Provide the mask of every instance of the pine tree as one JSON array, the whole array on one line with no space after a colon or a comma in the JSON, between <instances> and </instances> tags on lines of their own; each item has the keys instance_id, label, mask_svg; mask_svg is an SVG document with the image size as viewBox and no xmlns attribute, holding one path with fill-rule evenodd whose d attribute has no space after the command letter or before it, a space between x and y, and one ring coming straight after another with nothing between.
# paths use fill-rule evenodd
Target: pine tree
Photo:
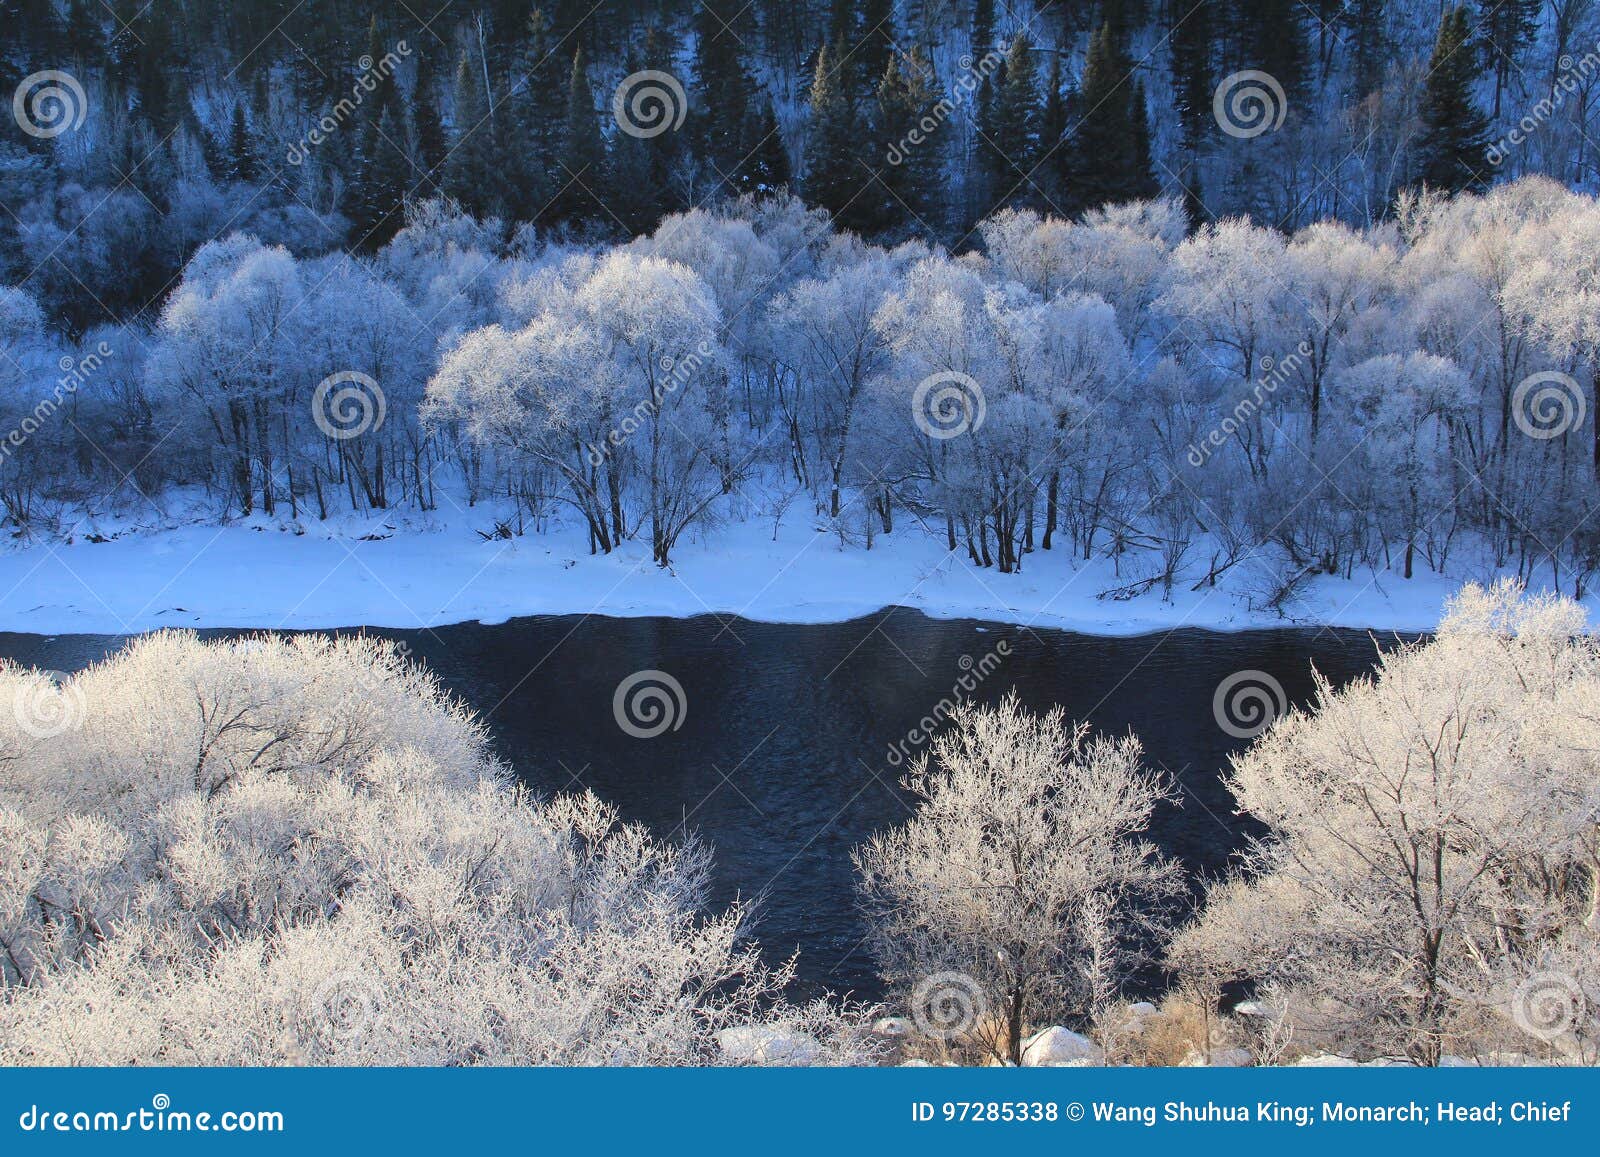
<instances>
[{"instance_id":1,"label":"pine tree","mask_svg":"<svg viewBox=\"0 0 1600 1157\"><path fill-rule=\"evenodd\" d=\"M430 193L442 187L448 147L440 109L437 77L432 53L423 50L418 57L413 98L413 121L417 165L424 192Z\"/></svg>"},{"instance_id":2,"label":"pine tree","mask_svg":"<svg viewBox=\"0 0 1600 1157\"><path fill-rule=\"evenodd\" d=\"M175 131L182 118L183 107L188 104L186 79L182 68L174 64L180 57L174 26L165 6L153 4L144 9L130 23L122 40L125 61L137 92L137 110L160 139Z\"/></svg>"},{"instance_id":3,"label":"pine tree","mask_svg":"<svg viewBox=\"0 0 1600 1157\"><path fill-rule=\"evenodd\" d=\"M1031 45L1025 33L1020 33L1013 39L1006 56L1003 83L998 87L984 131L984 155L990 181L991 200L990 211L1009 203L1037 201L1038 197L1033 171L1039 152L1040 107L1036 64Z\"/></svg>"},{"instance_id":4,"label":"pine tree","mask_svg":"<svg viewBox=\"0 0 1600 1157\"><path fill-rule=\"evenodd\" d=\"M854 58L859 67L859 73L869 84L876 86L881 80L895 51L894 0L861 0L860 9L862 14L858 45L855 50Z\"/></svg>"},{"instance_id":5,"label":"pine tree","mask_svg":"<svg viewBox=\"0 0 1600 1157\"><path fill-rule=\"evenodd\" d=\"M933 69L919 49L913 48L903 61L891 56L877 94L878 124L877 157L887 162L879 167L879 177L888 191L886 208L891 221L898 221L907 229L936 239L941 180L946 137L944 116L934 115L938 97L932 87Z\"/></svg>"},{"instance_id":6,"label":"pine tree","mask_svg":"<svg viewBox=\"0 0 1600 1157\"><path fill-rule=\"evenodd\" d=\"M863 217L871 218L860 205L869 174L858 166L855 152L860 136L857 117L842 78L833 66L838 56L836 46L825 46L819 54L811 88L810 119L807 137L805 193L808 201L827 210L841 228L858 228Z\"/></svg>"},{"instance_id":7,"label":"pine tree","mask_svg":"<svg viewBox=\"0 0 1600 1157\"><path fill-rule=\"evenodd\" d=\"M1302 0L1242 0L1236 5L1238 38L1242 52L1238 67L1264 71L1276 80L1293 104L1304 90L1308 75L1308 57Z\"/></svg>"},{"instance_id":8,"label":"pine tree","mask_svg":"<svg viewBox=\"0 0 1600 1157\"><path fill-rule=\"evenodd\" d=\"M1043 190L1050 207L1061 207L1065 201L1065 188L1061 176L1062 167L1060 158L1064 149L1067 124L1067 109L1062 85L1060 52L1052 52L1050 59L1039 123L1039 150L1041 161L1034 174L1034 180Z\"/></svg>"},{"instance_id":9,"label":"pine tree","mask_svg":"<svg viewBox=\"0 0 1600 1157\"><path fill-rule=\"evenodd\" d=\"M1471 29L1465 7L1457 7L1444 15L1430 62L1422 103L1422 131L1418 147L1418 178L1429 187L1451 193L1480 188L1485 184L1487 121L1472 99L1472 89L1475 78L1475 60L1470 48Z\"/></svg>"},{"instance_id":10,"label":"pine tree","mask_svg":"<svg viewBox=\"0 0 1600 1157\"><path fill-rule=\"evenodd\" d=\"M980 60L994 47L996 26L995 0L974 0L971 33L972 55L974 62Z\"/></svg>"},{"instance_id":11,"label":"pine tree","mask_svg":"<svg viewBox=\"0 0 1600 1157\"><path fill-rule=\"evenodd\" d=\"M97 16L91 6L91 0L70 0L67 11L64 35L64 44L67 52L74 61L90 66L96 66L104 55L104 31Z\"/></svg>"},{"instance_id":12,"label":"pine tree","mask_svg":"<svg viewBox=\"0 0 1600 1157\"><path fill-rule=\"evenodd\" d=\"M231 116L229 139L227 154L227 178L232 181L252 185L257 181L259 174L254 145L249 131L243 98L235 101Z\"/></svg>"},{"instance_id":13,"label":"pine tree","mask_svg":"<svg viewBox=\"0 0 1600 1157\"><path fill-rule=\"evenodd\" d=\"M788 186L791 181L791 169L789 155L785 146L771 98L767 97L763 101L760 115L754 130L756 141L747 168L749 177L755 191L772 191Z\"/></svg>"},{"instance_id":14,"label":"pine tree","mask_svg":"<svg viewBox=\"0 0 1600 1157\"><path fill-rule=\"evenodd\" d=\"M606 202L630 234L636 235L651 232L665 213L667 187L664 168L657 156L676 135L669 131L649 138L618 131L612 141ZM630 75L649 67L655 67L656 55L654 42L646 45L645 59L631 55L625 67Z\"/></svg>"},{"instance_id":15,"label":"pine tree","mask_svg":"<svg viewBox=\"0 0 1600 1157\"><path fill-rule=\"evenodd\" d=\"M404 206L410 183L409 162L400 143L404 130L398 118L396 108L392 103L385 106L371 126L371 136L363 151L363 162L357 181L352 214L355 246L358 251L374 252L389 242L404 224Z\"/></svg>"},{"instance_id":16,"label":"pine tree","mask_svg":"<svg viewBox=\"0 0 1600 1157\"><path fill-rule=\"evenodd\" d=\"M741 15L749 7L738 0L705 0L695 12L695 47L696 97L691 110L690 134L697 155L711 170L707 178L725 194L736 195L749 184L749 174L744 171L750 149L757 143L750 136L759 117L755 82L743 59L743 43L736 30L741 24Z\"/></svg>"},{"instance_id":17,"label":"pine tree","mask_svg":"<svg viewBox=\"0 0 1600 1157\"><path fill-rule=\"evenodd\" d=\"M1102 26L1092 38L1075 107L1076 120L1069 147L1062 150L1064 182L1068 188L1069 206L1076 212L1105 204L1152 196L1156 189L1151 173L1149 132L1142 85L1133 77L1133 63L1108 24Z\"/></svg>"},{"instance_id":18,"label":"pine tree","mask_svg":"<svg viewBox=\"0 0 1600 1157\"><path fill-rule=\"evenodd\" d=\"M1388 53L1388 40L1383 0L1350 0L1346 18L1351 30L1351 73L1354 99L1360 100L1377 90L1383 82L1385 61Z\"/></svg>"},{"instance_id":19,"label":"pine tree","mask_svg":"<svg viewBox=\"0 0 1600 1157\"><path fill-rule=\"evenodd\" d=\"M1170 38L1174 79L1174 98L1184 146L1193 156L1215 124L1212 107L1215 79L1213 70L1214 0L1182 0L1174 6Z\"/></svg>"},{"instance_id":20,"label":"pine tree","mask_svg":"<svg viewBox=\"0 0 1600 1157\"><path fill-rule=\"evenodd\" d=\"M373 86L363 102L358 165L352 185L349 210L353 226L356 249L373 252L388 242L403 224L403 205L411 184L411 163L404 146L406 131L398 86L392 73L377 66L387 56L387 48L375 15L369 23L366 58L372 62Z\"/></svg>"},{"instance_id":21,"label":"pine tree","mask_svg":"<svg viewBox=\"0 0 1600 1157\"><path fill-rule=\"evenodd\" d=\"M489 118L479 72L468 53L463 53L456 70L452 122L454 142L445 164L444 189L449 196L470 212L480 216L499 214L503 208L501 191L494 177L502 154L496 147L493 121Z\"/></svg>"},{"instance_id":22,"label":"pine tree","mask_svg":"<svg viewBox=\"0 0 1600 1157\"><path fill-rule=\"evenodd\" d=\"M566 219L576 223L600 221L606 215L598 194L607 184L605 143L601 133L585 56L581 46L574 54L568 88L567 107L558 178L567 184L558 198L559 213Z\"/></svg>"},{"instance_id":23,"label":"pine tree","mask_svg":"<svg viewBox=\"0 0 1600 1157\"><path fill-rule=\"evenodd\" d=\"M559 169L560 149L566 126L568 79L550 18L544 8L535 5L524 23L520 50L515 59L515 80L508 85L509 95L500 107L504 122L506 190L507 211L519 219L540 222L551 220L556 207L550 203L566 179Z\"/></svg>"}]
</instances>

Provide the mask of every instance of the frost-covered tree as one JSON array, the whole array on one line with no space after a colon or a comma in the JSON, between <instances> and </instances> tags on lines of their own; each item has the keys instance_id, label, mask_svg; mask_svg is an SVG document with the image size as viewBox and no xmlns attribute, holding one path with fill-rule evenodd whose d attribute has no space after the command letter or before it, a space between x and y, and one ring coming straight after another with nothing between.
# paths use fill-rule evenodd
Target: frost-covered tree
<instances>
[{"instance_id":1,"label":"frost-covered tree","mask_svg":"<svg viewBox=\"0 0 1600 1157\"><path fill-rule=\"evenodd\" d=\"M289 252L240 233L205 245L190 262L160 317L158 350L151 363L151 372L182 385L209 423L226 461L231 500L241 513L250 514L259 495L263 512L272 514L282 483L276 474L277 455L284 442L279 430L297 362L295 323L305 289L302 274Z\"/></svg>"},{"instance_id":2,"label":"frost-covered tree","mask_svg":"<svg viewBox=\"0 0 1600 1157\"><path fill-rule=\"evenodd\" d=\"M853 853L873 945L886 979L918 1000L960 998L960 1010L913 1008L921 1023L940 1022L957 1011L961 1030L997 1058L1017 1063L1026 1026L1074 1014L1087 1017L1104 1010L1150 945L1163 904L1177 888L1177 869L1138 837L1171 790L1164 779L1143 767L1138 740L1091 736L1086 725L1070 725L1059 708L1040 717L1025 711L1013 694L992 709L962 705L909 774L905 785L918 797L916 813L905 825L878 834Z\"/></svg>"},{"instance_id":3,"label":"frost-covered tree","mask_svg":"<svg viewBox=\"0 0 1600 1157\"><path fill-rule=\"evenodd\" d=\"M1594 924L1600 865L1594 818L1600 794L1596 763L1600 654L1574 602L1532 597L1507 583L1487 590L1470 586L1450 605L1436 638L1383 653L1374 674L1337 691L1321 676L1315 707L1290 712L1234 762L1226 778L1242 809L1267 829L1251 846L1245 877L1215 886L1201 915L1174 943L1173 962L1199 977L1254 979L1283 1006L1300 1039L1364 1055L1402 1055L1432 1065L1447 1054L1500 1050L1594 1061L1600 945Z\"/></svg>"},{"instance_id":4,"label":"frost-covered tree","mask_svg":"<svg viewBox=\"0 0 1600 1157\"><path fill-rule=\"evenodd\" d=\"M18 705L0 723L0 1064L717 1064L750 1054L727 1048L726 1029L767 1040L769 1062L846 1063L867 1057L865 1038L826 1004L792 1005L782 997L788 969L768 970L744 935L746 907L703 913L710 859L704 846L663 844L591 796L533 801L489 755L483 727L390 644L366 638L264 637L203 644L190 634L158 633L60 684L37 672L0 668L5 697Z\"/></svg>"},{"instance_id":5,"label":"frost-covered tree","mask_svg":"<svg viewBox=\"0 0 1600 1157\"><path fill-rule=\"evenodd\" d=\"M793 375L794 391L788 396L785 415L800 464L800 482L811 482L806 464L814 461L821 476L814 481L827 489L826 509L831 518L840 518L846 461L867 387L882 370L888 360L888 341L873 320L893 282L894 271L887 255L867 251L854 260L839 263L827 275L800 281L771 305L776 357Z\"/></svg>"}]
</instances>

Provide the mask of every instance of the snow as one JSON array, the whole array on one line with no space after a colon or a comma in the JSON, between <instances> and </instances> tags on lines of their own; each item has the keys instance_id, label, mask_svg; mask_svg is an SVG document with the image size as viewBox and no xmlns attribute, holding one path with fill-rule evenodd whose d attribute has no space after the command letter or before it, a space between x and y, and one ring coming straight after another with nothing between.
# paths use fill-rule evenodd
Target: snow
<instances>
[{"instance_id":1,"label":"snow","mask_svg":"<svg viewBox=\"0 0 1600 1157\"><path fill-rule=\"evenodd\" d=\"M768 1027L747 1025L727 1028L716 1033L718 1045L727 1061L739 1064L807 1066L816 1064L823 1058L823 1049L816 1039L802 1032L786 1032Z\"/></svg>"},{"instance_id":2,"label":"snow","mask_svg":"<svg viewBox=\"0 0 1600 1157\"><path fill-rule=\"evenodd\" d=\"M1103 1053L1099 1046L1085 1036L1055 1025L1025 1039L1022 1048L1022 1066L1027 1067L1046 1067L1059 1066L1074 1062L1103 1063Z\"/></svg>"},{"instance_id":3,"label":"snow","mask_svg":"<svg viewBox=\"0 0 1600 1157\"><path fill-rule=\"evenodd\" d=\"M590 555L582 531L568 528L486 541L476 528L491 528L496 512L482 505L427 515L395 510L384 516L288 524L288 520L94 527L107 541L37 542L0 553L0 630L37 633L130 633L175 626L282 629L369 626L414 629L474 620L492 623L527 615L690 616L715 612L771 622L836 623L899 604L939 618L963 618L1129 636L1181 626L1228 630L1307 624L1420 632L1436 627L1444 601L1468 578L1485 579L1487 571L1441 576L1423 570L1409 582L1392 573L1316 578L1288 616L1250 608L1241 583L1191 592L1192 579L1176 586L1169 603L1156 590L1126 601L1101 600L1097 593L1129 581L1107 560L1079 561L1060 551L1027 554L1021 575L971 567L963 552L946 552L942 538L910 523L864 548L791 511L774 537L771 518L729 524L682 543L670 571L653 565L647 543L632 539L610 555Z\"/></svg>"}]
</instances>

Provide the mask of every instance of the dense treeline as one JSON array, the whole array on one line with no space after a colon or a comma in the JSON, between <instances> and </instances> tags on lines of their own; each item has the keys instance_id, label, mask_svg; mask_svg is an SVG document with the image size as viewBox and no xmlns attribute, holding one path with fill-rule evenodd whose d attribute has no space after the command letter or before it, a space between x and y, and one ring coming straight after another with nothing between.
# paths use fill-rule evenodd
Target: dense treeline
<instances>
[{"instance_id":1,"label":"dense treeline","mask_svg":"<svg viewBox=\"0 0 1600 1157\"><path fill-rule=\"evenodd\" d=\"M1326 221L1288 235L1235 218L1188 232L1178 202L1132 202L1068 221L1010 209L981 224L985 253L954 256L916 241L885 249L831 229L825 214L788 197L756 198L670 217L653 233L617 247L554 244L432 200L377 255L302 257L244 233L204 245L183 271L153 326L96 327L74 344L50 336L43 309L21 288L0 291L7 440L0 493L8 523L28 535L92 529L101 513L198 510L213 518L260 514L304 522L349 512L449 505L502 534L578 525L598 553L637 537L664 564L689 529L774 516L807 495L820 525L869 550L879 534L932 534L976 565L1015 573L1038 551L1115 560L1122 595L1239 580L1260 605L1280 605L1314 574L1496 568L1583 593L1599 563L1594 297L1600 290L1600 204L1539 178L1476 195L1403 197L1395 220L1365 231Z\"/></svg>"},{"instance_id":2,"label":"dense treeline","mask_svg":"<svg viewBox=\"0 0 1600 1157\"><path fill-rule=\"evenodd\" d=\"M540 233L616 240L652 230L665 215L786 186L858 234L895 243L911 237L967 249L976 223L1007 207L1071 216L1104 204L1159 195L1183 200L1191 225L1238 214L1288 230L1331 216L1364 227L1384 218L1404 187L1481 188L1498 175L1545 174L1577 188L1595 185L1591 92L1600 68L1600 5L1489 0L1443 11L1434 4L1110 0L1089 4L979 0L707 0L485 0L468 6L341 0L311 2L4 0L0 87L23 113L0 123L0 281L23 285L69 333L158 309L187 258L205 241L241 229L304 256L340 249L374 253L401 228L406 205L444 193L475 215L528 224Z\"/></svg>"}]
</instances>

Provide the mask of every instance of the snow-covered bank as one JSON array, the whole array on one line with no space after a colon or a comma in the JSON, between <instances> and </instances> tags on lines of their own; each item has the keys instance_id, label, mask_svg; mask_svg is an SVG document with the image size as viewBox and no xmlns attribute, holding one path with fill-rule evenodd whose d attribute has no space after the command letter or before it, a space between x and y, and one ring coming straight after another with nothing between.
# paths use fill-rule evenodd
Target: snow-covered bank
<instances>
[{"instance_id":1,"label":"snow-covered bank","mask_svg":"<svg viewBox=\"0 0 1600 1157\"><path fill-rule=\"evenodd\" d=\"M0 630L39 633L127 633L172 626L315 628L362 625L409 628L540 614L687 616L716 612L775 622L839 622L896 604L939 617L973 618L1103 634L1135 634L1182 626L1230 630L1300 624L1410 631L1434 628L1445 600L1465 579L1488 577L1468 571L1446 578L1424 571L1409 582L1394 574L1315 579L1286 616L1249 608L1249 567L1241 566L1219 588L1191 592L1192 577L1175 588L1169 603L1156 590L1122 602L1098 594L1126 582L1106 559L1084 563L1058 551L1029 554L1018 576L975 567L915 526L878 538L869 552L791 516L773 538L771 521L732 525L682 547L670 572L652 565L647 545L631 541L611 555L591 556L581 533L564 531L487 541L473 528L493 521L476 511L446 519L399 514L381 523L308 524L303 534L263 524L128 530L110 541L37 544L0 553Z\"/></svg>"}]
</instances>

